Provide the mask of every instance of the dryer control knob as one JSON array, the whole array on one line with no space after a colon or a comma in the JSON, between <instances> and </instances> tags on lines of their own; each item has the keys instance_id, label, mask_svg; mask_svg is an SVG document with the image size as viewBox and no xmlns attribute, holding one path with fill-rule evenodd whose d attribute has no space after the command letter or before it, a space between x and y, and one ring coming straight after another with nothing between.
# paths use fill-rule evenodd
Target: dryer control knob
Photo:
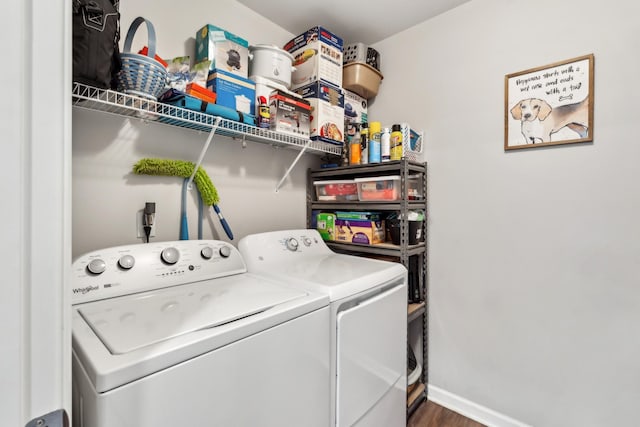
<instances>
[{"instance_id":1,"label":"dryer control knob","mask_svg":"<svg viewBox=\"0 0 640 427\"><path fill-rule=\"evenodd\" d=\"M288 238L285 243L288 250L289 249L291 251L297 251L299 245L298 241L294 238Z\"/></svg>"},{"instance_id":2,"label":"dryer control knob","mask_svg":"<svg viewBox=\"0 0 640 427\"><path fill-rule=\"evenodd\" d=\"M213 250L211 247L207 246L208 247L204 247L201 251L201 256L205 259L211 259L213 256Z\"/></svg>"},{"instance_id":3,"label":"dryer control knob","mask_svg":"<svg viewBox=\"0 0 640 427\"><path fill-rule=\"evenodd\" d=\"M304 237L303 240L304 245L308 247L312 244L312 242L311 238L307 237Z\"/></svg>"},{"instance_id":4,"label":"dryer control knob","mask_svg":"<svg viewBox=\"0 0 640 427\"><path fill-rule=\"evenodd\" d=\"M228 258L231 254L231 249L227 246L222 246L219 251L220 256L224 258Z\"/></svg>"},{"instance_id":5,"label":"dryer control knob","mask_svg":"<svg viewBox=\"0 0 640 427\"><path fill-rule=\"evenodd\" d=\"M91 273L97 275L103 273L106 269L106 263L101 259L93 259L87 266L87 270Z\"/></svg>"},{"instance_id":6,"label":"dryer control knob","mask_svg":"<svg viewBox=\"0 0 640 427\"><path fill-rule=\"evenodd\" d=\"M170 247L163 249L161 253L161 257L162 261L168 264L173 264L177 263L180 257L180 254L178 250L174 247Z\"/></svg>"},{"instance_id":7,"label":"dryer control knob","mask_svg":"<svg viewBox=\"0 0 640 427\"><path fill-rule=\"evenodd\" d=\"M132 268L134 266L135 262L135 258L131 255L123 255L118 261L118 265L123 269L127 270Z\"/></svg>"}]
</instances>

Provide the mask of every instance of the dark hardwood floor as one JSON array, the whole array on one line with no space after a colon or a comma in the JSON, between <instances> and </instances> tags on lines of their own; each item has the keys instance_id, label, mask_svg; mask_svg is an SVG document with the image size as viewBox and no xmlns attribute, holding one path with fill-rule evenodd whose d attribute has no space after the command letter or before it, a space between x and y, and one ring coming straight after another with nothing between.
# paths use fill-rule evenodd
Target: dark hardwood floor
<instances>
[{"instance_id":1,"label":"dark hardwood floor","mask_svg":"<svg viewBox=\"0 0 640 427\"><path fill-rule=\"evenodd\" d=\"M486 427L486 426L473 420L467 418L453 411L429 401L424 401L417 409L408 420L407 427Z\"/></svg>"}]
</instances>

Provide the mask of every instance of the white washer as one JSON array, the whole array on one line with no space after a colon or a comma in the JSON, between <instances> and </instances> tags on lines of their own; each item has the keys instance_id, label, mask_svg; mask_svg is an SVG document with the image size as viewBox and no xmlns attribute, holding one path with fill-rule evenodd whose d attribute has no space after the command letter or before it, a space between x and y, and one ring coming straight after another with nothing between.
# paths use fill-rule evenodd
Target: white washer
<instances>
[{"instance_id":1,"label":"white washer","mask_svg":"<svg viewBox=\"0 0 640 427\"><path fill-rule=\"evenodd\" d=\"M72 283L73 301L73 426L99 427L224 426L329 426L329 333L326 326L330 321L329 298L320 293L283 286L275 281L246 272L246 266L238 250L224 241L194 240L113 247L86 254L73 263Z\"/></svg>"},{"instance_id":2,"label":"white washer","mask_svg":"<svg viewBox=\"0 0 640 427\"><path fill-rule=\"evenodd\" d=\"M331 317L330 330L331 364L331 426L368 426L393 427L406 426L406 352L407 308L407 270L402 264L334 253L325 243L317 231L303 229L271 232L247 236L239 242L238 247L244 258L249 271L289 283L296 288L323 292L330 297Z\"/></svg>"}]
</instances>

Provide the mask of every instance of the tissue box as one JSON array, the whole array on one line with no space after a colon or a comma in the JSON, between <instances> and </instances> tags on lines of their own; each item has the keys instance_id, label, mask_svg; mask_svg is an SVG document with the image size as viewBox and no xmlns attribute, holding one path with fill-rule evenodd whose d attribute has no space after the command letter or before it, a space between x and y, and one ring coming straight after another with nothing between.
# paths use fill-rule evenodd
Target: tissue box
<instances>
[{"instance_id":1,"label":"tissue box","mask_svg":"<svg viewBox=\"0 0 640 427\"><path fill-rule=\"evenodd\" d=\"M385 241L385 227L384 220L376 221L360 220L342 219L336 218L335 223L335 234L334 241L363 244L369 244L367 245L382 243Z\"/></svg>"},{"instance_id":2,"label":"tissue box","mask_svg":"<svg viewBox=\"0 0 640 427\"><path fill-rule=\"evenodd\" d=\"M206 25L196 33L196 55L195 62L198 63L205 60L211 60L210 70L216 69L222 70L244 78L248 78L248 41L214 25Z\"/></svg>"},{"instance_id":3,"label":"tissue box","mask_svg":"<svg viewBox=\"0 0 640 427\"><path fill-rule=\"evenodd\" d=\"M310 114L311 108L309 102L301 98L294 97L285 92L278 90L274 90L269 97L270 123L270 129L277 132L286 133L298 137L305 138L309 138L310 122Z\"/></svg>"},{"instance_id":4,"label":"tissue box","mask_svg":"<svg viewBox=\"0 0 640 427\"><path fill-rule=\"evenodd\" d=\"M216 104L221 105L246 114L254 114L255 110L255 82L224 71L216 70L208 75L207 88L216 93Z\"/></svg>"},{"instance_id":5,"label":"tissue box","mask_svg":"<svg viewBox=\"0 0 640 427\"><path fill-rule=\"evenodd\" d=\"M284 45L284 49L294 56L294 64L295 69L292 74L292 90L319 80L323 80L339 87L342 87L342 67L343 41L340 37L319 26L310 29L294 38Z\"/></svg>"},{"instance_id":6,"label":"tissue box","mask_svg":"<svg viewBox=\"0 0 640 427\"><path fill-rule=\"evenodd\" d=\"M344 117L346 122L355 123L359 124L368 122L368 103L366 99L355 93L344 89Z\"/></svg>"},{"instance_id":7,"label":"tissue box","mask_svg":"<svg viewBox=\"0 0 640 427\"><path fill-rule=\"evenodd\" d=\"M312 140L325 142L338 145L344 144L344 92L341 88L325 82L319 81L297 89L296 92L309 102L311 106L311 113L310 136Z\"/></svg>"}]
</instances>

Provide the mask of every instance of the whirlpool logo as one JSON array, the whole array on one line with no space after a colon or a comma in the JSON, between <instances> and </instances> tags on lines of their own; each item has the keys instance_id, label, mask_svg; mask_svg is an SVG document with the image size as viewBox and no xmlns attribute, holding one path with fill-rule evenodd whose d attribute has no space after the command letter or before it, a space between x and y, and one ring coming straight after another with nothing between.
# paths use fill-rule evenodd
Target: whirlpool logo
<instances>
[{"instance_id":1,"label":"whirlpool logo","mask_svg":"<svg viewBox=\"0 0 640 427\"><path fill-rule=\"evenodd\" d=\"M80 288L74 288L73 291L74 294L86 294L92 291L95 291L99 289L99 286L95 285L97 286L88 286Z\"/></svg>"}]
</instances>

